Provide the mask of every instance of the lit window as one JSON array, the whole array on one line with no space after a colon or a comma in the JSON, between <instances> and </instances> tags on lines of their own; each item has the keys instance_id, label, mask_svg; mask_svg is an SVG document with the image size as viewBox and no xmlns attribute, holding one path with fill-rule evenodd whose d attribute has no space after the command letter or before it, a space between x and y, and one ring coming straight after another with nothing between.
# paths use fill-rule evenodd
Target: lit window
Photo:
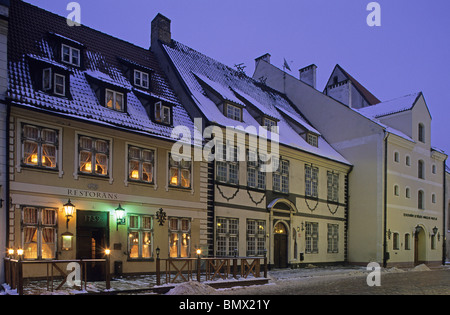
<instances>
[{"instance_id":1,"label":"lit window","mask_svg":"<svg viewBox=\"0 0 450 315\"><path fill-rule=\"evenodd\" d=\"M69 64L79 67L80 65L80 50L66 45L62 44L62 61Z\"/></svg>"},{"instance_id":2,"label":"lit window","mask_svg":"<svg viewBox=\"0 0 450 315\"><path fill-rule=\"evenodd\" d=\"M136 181L141 181L149 183L153 183L154 161L154 151L130 146L129 149L129 179Z\"/></svg>"},{"instance_id":3,"label":"lit window","mask_svg":"<svg viewBox=\"0 0 450 315\"><path fill-rule=\"evenodd\" d=\"M180 162L179 159L174 159L170 154L169 161L169 185L174 187L189 188L191 187L191 161L187 161L182 158Z\"/></svg>"},{"instance_id":4,"label":"lit window","mask_svg":"<svg viewBox=\"0 0 450 315\"><path fill-rule=\"evenodd\" d=\"M106 88L105 99L105 103L107 108L112 109L118 111L123 111L124 109L124 95L125 94L114 91L107 89Z\"/></svg>"},{"instance_id":5,"label":"lit window","mask_svg":"<svg viewBox=\"0 0 450 315\"><path fill-rule=\"evenodd\" d=\"M134 70L134 85L147 89L149 88L149 75L148 73L137 70Z\"/></svg>"},{"instance_id":6,"label":"lit window","mask_svg":"<svg viewBox=\"0 0 450 315\"><path fill-rule=\"evenodd\" d=\"M247 219L247 256L263 256L265 252L266 246L266 241L265 243L266 235L266 222L263 220L259 220Z\"/></svg>"},{"instance_id":7,"label":"lit window","mask_svg":"<svg viewBox=\"0 0 450 315\"><path fill-rule=\"evenodd\" d=\"M233 218L217 217L216 222L216 256L221 257L231 256L235 256L238 254L239 232L239 221L237 218Z\"/></svg>"},{"instance_id":8,"label":"lit window","mask_svg":"<svg viewBox=\"0 0 450 315\"><path fill-rule=\"evenodd\" d=\"M79 171L82 173L95 175L108 176L109 149L109 142L104 140L83 136L79 137Z\"/></svg>"},{"instance_id":9,"label":"lit window","mask_svg":"<svg viewBox=\"0 0 450 315\"><path fill-rule=\"evenodd\" d=\"M191 224L190 219L184 218L169 218L169 223L170 247L169 249L171 258L186 258L190 256L190 248L191 228Z\"/></svg>"},{"instance_id":10,"label":"lit window","mask_svg":"<svg viewBox=\"0 0 450 315\"><path fill-rule=\"evenodd\" d=\"M148 259L152 257L153 249L153 221L151 216L143 215L130 215L128 219L129 224L128 229L128 251L130 259Z\"/></svg>"},{"instance_id":11,"label":"lit window","mask_svg":"<svg viewBox=\"0 0 450 315\"><path fill-rule=\"evenodd\" d=\"M231 119L238 121L242 121L241 117L242 115L242 109L237 106L232 105L230 104L226 104L226 116Z\"/></svg>"},{"instance_id":12,"label":"lit window","mask_svg":"<svg viewBox=\"0 0 450 315\"><path fill-rule=\"evenodd\" d=\"M22 242L24 253L24 259L54 259L56 256L56 244L57 222L57 209L34 207L24 207L22 210L22 228L23 234Z\"/></svg>"},{"instance_id":13,"label":"lit window","mask_svg":"<svg viewBox=\"0 0 450 315\"><path fill-rule=\"evenodd\" d=\"M162 102L159 102L155 103L155 121L161 123L169 125L171 124L171 108L168 106L163 105Z\"/></svg>"},{"instance_id":14,"label":"lit window","mask_svg":"<svg viewBox=\"0 0 450 315\"><path fill-rule=\"evenodd\" d=\"M23 124L22 129L22 160L25 165L30 166L44 167L45 168L56 169L57 165L58 135L56 130L35 126L27 124Z\"/></svg>"}]
</instances>

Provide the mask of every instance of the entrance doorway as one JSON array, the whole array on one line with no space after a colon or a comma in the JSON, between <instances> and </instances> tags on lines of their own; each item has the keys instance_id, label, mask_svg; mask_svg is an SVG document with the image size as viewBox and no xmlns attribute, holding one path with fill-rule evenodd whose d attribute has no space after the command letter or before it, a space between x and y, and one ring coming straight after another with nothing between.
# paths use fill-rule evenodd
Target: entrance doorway
<instances>
[{"instance_id":1,"label":"entrance doorway","mask_svg":"<svg viewBox=\"0 0 450 315\"><path fill-rule=\"evenodd\" d=\"M91 211L83 211L77 210L77 227L76 246L77 250L76 259L102 259L105 257L104 250L109 247L109 217L107 212ZM105 279L105 270L103 262L88 262L86 266L87 277L88 281L101 281Z\"/></svg>"},{"instance_id":2,"label":"entrance doorway","mask_svg":"<svg viewBox=\"0 0 450 315\"><path fill-rule=\"evenodd\" d=\"M280 222L275 225L274 231L274 268L288 268L288 235L286 226Z\"/></svg>"},{"instance_id":3,"label":"entrance doorway","mask_svg":"<svg viewBox=\"0 0 450 315\"><path fill-rule=\"evenodd\" d=\"M414 264L415 266L423 263L426 261L426 237L424 229L418 226L419 227L416 227L414 243Z\"/></svg>"}]
</instances>

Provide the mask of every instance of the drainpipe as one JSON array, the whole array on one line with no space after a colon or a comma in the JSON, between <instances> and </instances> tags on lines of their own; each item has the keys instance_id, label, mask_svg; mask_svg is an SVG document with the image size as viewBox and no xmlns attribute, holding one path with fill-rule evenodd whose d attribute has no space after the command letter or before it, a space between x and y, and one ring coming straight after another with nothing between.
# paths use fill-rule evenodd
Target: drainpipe
<instances>
[{"instance_id":1,"label":"drainpipe","mask_svg":"<svg viewBox=\"0 0 450 315\"><path fill-rule=\"evenodd\" d=\"M383 234L383 266L385 269L387 265L387 261L389 258L389 254L387 251L387 176L388 152L387 154L388 148L388 142L387 140L389 136L389 132L385 131L385 135L383 140L384 142L384 213Z\"/></svg>"},{"instance_id":2,"label":"drainpipe","mask_svg":"<svg viewBox=\"0 0 450 315\"><path fill-rule=\"evenodd\" d=\"M446 222L446 203L447 205L446 196L446 160L444 160L443 163L443 233L442 231L443 237L442 235L443 243L442 264L443 265L445 265L446 261L446 237L447 233Z\"/></svg>"}]
</instances>

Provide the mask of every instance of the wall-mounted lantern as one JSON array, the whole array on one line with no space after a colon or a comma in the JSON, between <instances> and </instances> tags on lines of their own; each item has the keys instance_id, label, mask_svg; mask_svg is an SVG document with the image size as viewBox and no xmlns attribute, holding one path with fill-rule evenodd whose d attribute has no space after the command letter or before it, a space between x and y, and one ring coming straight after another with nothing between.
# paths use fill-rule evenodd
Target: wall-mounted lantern
<instances>
[{"instance_id":1,"label":"wall-mounted lantern","mask_svg":"<svg viewBox=\"0 0 450 315\"><path fill-rule=\"evenodd\" d=\"M68 224L70 220L73 216L74 210L75 210L75 206L72 204L70 198L67 203L63 205L64 212L66 219L66 227L68 230Z\"/></svg>"},{"instance_id":2,"label":"wall-mounted lantern","mask_svg":"<svg viewBox=\"0 0 450 315\"><path fill-rule=\"evenodd\" d=\"M120 225L124 225L126 224L125 213L125 208L124 210L121 206L121 204L119 204L119 207L115 209L116 221L116 229L118 232L118 226Z\"/></svg>"}]
</instances>

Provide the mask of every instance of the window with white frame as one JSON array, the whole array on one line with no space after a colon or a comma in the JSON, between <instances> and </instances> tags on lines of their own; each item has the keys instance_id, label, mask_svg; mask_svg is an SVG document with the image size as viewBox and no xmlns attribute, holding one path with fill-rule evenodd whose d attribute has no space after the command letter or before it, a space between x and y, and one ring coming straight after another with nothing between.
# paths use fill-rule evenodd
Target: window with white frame
<instances>
[{"instance_id":1,"label":"window with white frame","mask_svg":"<svg viewBox=\"0 0 450 315\"><path fill-rule=\"evenodd\" d=\"M305 195L309 197L319 198L318 197L318 175L319 169L316 167L311 166L313 165L306 164L305 167Z\"/></svg>"},{"instance_id":2,"label":"window with white frame","mask_svg":"<svg viewBox=\"0 0 450 315\"><path fill-rule=\"evenodd\" d=\"M149 74L146 72L145 72L138 70L135 69L134 72L134 85L141 87L145 89L149 89Z\"/></svg>"},{"instance_id":3,"label":"window with white frame","mask_svg":"<svg viewBox=\"0 0 450 315\"><path fill-rule=\"evenodd\" d=\"M263 119L263 126L266 127L267 130L271 131L273 127L276 127L277 126L277 122L275 120L265 117Z\"/></svg>"},{"instance_id":4,"label":"window with white frame","mask_svg":"<svg viewBox=\"0 0 450 315\"><path fill-rule=\"evenodd\" d=\"M182 157L175 157L169 154L169 186L174 187L187 188L191 188L191 174L192 162L181 158Z\"/></svg>"},{"instance_id":5,"label":"window with white frame","mask_svg":"<svg viewBox=\"0 0 450 315\"><path fill-rule=\"evenodd\" d=\"M327 200L330 201L335 202L339 202L339 174L333 172L327 171Z\"/></svg>"},{"instance_id":6,"label":"window with white frame","mask_svg":"<svg viewBox=\"0 0 450 315\"><path fill-rule=\"evenodd\" d=\"M80 50L64 44L62 44L62 54L61 52L62 60L63 62L72 65L79 67L81 62L81 57Z\"/></svg>"},{"instance_id":7,"label":"window with white frame","mask_svg":"<svg viewBox=\"0 0 450 315\"><path fill-rule=\"evenodd\" d=\"M156 122L168 125L172 124L171 123L171 107L165 105L161 102L157 102L156 104L155 102L155 120Z\"/></svg>"},{"instance_id":8,"label":"window with white frame","mask_svg":"<svg viewBox=\"0 0 450 315\"><path fill-rule=\"evenodd\" d=\"M217 154L216 155L217 159L216 160L216 177L217 181L236 185L239 184L239 171L238 152L238 148L233 146L227 145L226 146L216 145ZM222 156L222 159L219 157Z\"/></svg>"},{"instance_id":9,"label":"window with white frame","mask_svg":"<svg viewBox=\"0 0 450 315\"><path fill-rule=\"evenodd\" d=\"M339 251L339 245L338 247L339 239L339 225L337 224L328 224L327 228L328 228L327 238L328 240L327 252L330 253L338 253Z\"/></svg>"},{"instance_id":10,"label":"window with white frame","mask_svg":"<svg viewBox=\"0 0 450 315\"><path fill-rule=\"evenodd\" d=\"M85 174L90 174L94 175L107 176L109 173L109 141L86 136L79 136L79 172Z\"/></svg>"},{"instance_id":11,"label":"window with white frame","mask_svg":"<svg viewBox=\"0 0 450 315\"><path fill-rule=\"evenodd\" d=\"M125 103L124 94L119 92L107 89L105 89L105 107L113 110L122 112L124 109Z\"/></svg>"},{"instance_id":12,"label":"window with white frame","mask_svg":"<svg viewBox=\"0 0 450 315\"><path fill-rule=\"evenodd\" d=\"M279 166L277 170L273 172L272 181L273 179L273 190L279 192L285 193L289 193L289 161L284 159L279 159Z\"/></svg>"},{"instance_id":13,"label":"window with white frame","mask_svg":"<svg viewBox=\"0 0 450 315\"><path fill-rule=\"evenodd\" d=\"M308 132L307 135L307 143L315 147L318 147L318 136L315 134Z\"/></svg>"},{"instance_id":14,"label":"window with white frame","mask_svg":"<svg viewBox=\"0 0 450 315\"><path fill-rule=\"evenodd\" d=\"M247 150L247 185L252 188L265 189L266 187L266 173L260 170L261 161L263 158L265 161L265 157L261 156L261 159L255 151L251 150Z\"/></svg>"},{"instance_id":15,"label":"window with white frame","mask_svg":"<svg viewBox=\"0 0 450 315\"><path fill-rule=\"evenodd\" d=\"M42 70L42 90L53 94L59 96L66 96L66 75L54 72L53 72L52 68L46 68Z\"/></svg>"},{"instance_id":16,"label":"window with white frame","mask_svg":"<svg viewBox=\"0 0 450 315\"><path fill-rule=\"evenodd\" d=\"M171 258L186 258L190 256L190 250L191 228L191 223L190 219L186 218L177 218L173 217L169 219L169 237L170 235L169 244L169 250Z\"/></svg>"},{"instance_id":17,"label":"window with white frame","mask_svg":"<svg viewBox=\"0 0 450 315\"><path fill-rule=\"evenodd\" d=\"M266 221L264 220L247 219L247 256L262 256L265 254L266 244L265 240L266 238Z\"/></svg>"},{"instance_id":18,"label":"window with white frame","mask_svg":"<svg viewBox=\"0 0 450 315\"><path fill-rule=\"evenodd\" d=\"M154 150L146 149L133 146L129 146L128 153L128 178L133 181L139 181L147 183L153 183L154 177L154 158L155 154Z\"/></svg>"},{"instance_id":19,"label":"window with white frame","mask_svg":"<svg viewBox=\"0 0 450 315\"><path fill-rule=\"evenodd\" d=\"M310 254L314 253L318 253L318 242L319 238L318 231L318 223L316 222L306 222L305 227L305 240L306 244L305 249L305 253Z\"/></svg>"},{"instance_id":20,"label":"window with white frame","mask_svg":"<svg viewBox=\"0 0 450 315\"><path fill-rule=\"evenodd\" d=\"M41 167L51 169L57 169L58 143L58 131L52 129L24 123L22 126L22 161L23 165Z\"/></svg>"},{"instance_id":21,"label":"window with white frame","mask_svg":"<svg viewBox=\"0 0 450 315\"><path fill-rule=\"evenodd\" d=\"M26 206L22 208L22 242L24 253L24 259L34 260L49 259L54 259L56 256L57 243L56 239L57 231L57 209L38 207Z\"/></svg>"},{"instance_id":22,"label":"window with white frame","mask_svg":"<svg viewBox=\"0 0 450 315\"><path fill-rule=\"evenodd\" d=\"M216 256L221 257L233 256L238 255L239 229L239 219L235 218L216 217Z\"/></svg>"},{"instance_id":23,"label":"window with white frame","mask_svg":"<svg viewBox=\"0 0 450 315\"><path fill-rule=\"evenodd\" d=\"M153 218L147 215L131 214L128 218L128 251L130 259L148 259L152 257L153 249Z\"/></svg>"}]
</instances>

